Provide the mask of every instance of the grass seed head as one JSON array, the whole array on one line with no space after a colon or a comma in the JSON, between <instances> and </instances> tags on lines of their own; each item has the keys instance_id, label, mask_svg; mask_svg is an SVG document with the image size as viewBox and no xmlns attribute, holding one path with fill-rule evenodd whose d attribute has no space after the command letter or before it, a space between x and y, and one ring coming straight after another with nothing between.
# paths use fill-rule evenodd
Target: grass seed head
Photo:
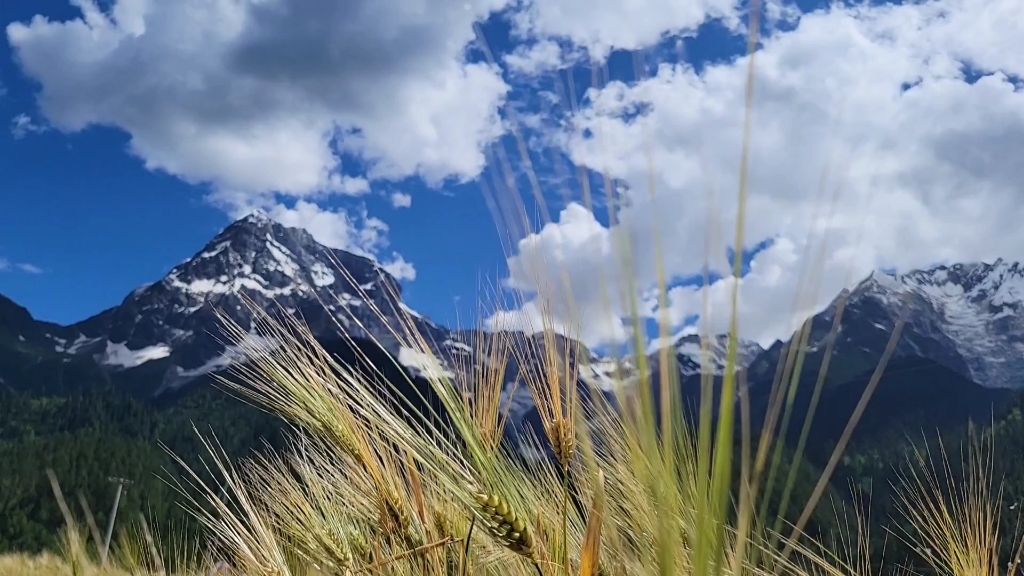
<instances>
[{"instance_id":1,"label":"grass seed head","mask_svg":"<svg viewBox=\"0 0 1024 576\"><path fill-rule=\"evenodd\" d=\"M510 550L527 558L535 559L533 537L530 529L524 518L515 512L505 499L495 493L478 492L475 496L478 507L476 511L482 520L489 534Z\"/></svg>"}]
</instances>

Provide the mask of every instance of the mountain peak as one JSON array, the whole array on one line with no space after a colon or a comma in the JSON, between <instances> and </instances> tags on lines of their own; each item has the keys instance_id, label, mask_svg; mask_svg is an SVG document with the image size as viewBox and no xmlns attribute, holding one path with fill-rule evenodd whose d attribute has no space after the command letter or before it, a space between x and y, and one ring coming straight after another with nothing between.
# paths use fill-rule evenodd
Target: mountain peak
<instances>
[{"instance_id":1,"label":"mountain peak","mask_svg":"<svg viewBox=\"0 0 1024 576\"><path fill-rule=\"evenodd\" d=\"M990 301L996 305L1021 303L1024 299L1024 264L999 258L991 262L972 262L936 265L899 274L885 271L875 271L860 284L855 292L876 292L901 293L912 291L926 298L939 299L961 296L972 302Z\"/></svg>"},{"instance_id":2,"label":"mountain peak","mask_svg":"<svg viewBox=\"0 0 1024 576\"><path fill-rule=\"evenodd\" d=\"M396 296L401 295L401 287L395 278L372 259L321 244L305 229L286 226L273 220L263 210L256 210L226 227L191 258L175 267L162 282L169 282L179 289L195 294L221 294L245 291L273 298L294 293L306 293L329 287L354 294L380 281L379 288Z\"/></svg>"},{"instance_id":3,"label":"mountain peak","mask_svg":"<svg viewBox=\"0 0 1024 576\"><path fill-rule=\"evenodd\" d=\"M351 336L387 341L392 338L386 324L407 308L401 303L401 287L394 277L369 258L319 244L305 229L284 226L258 210L228 225L192 257L178 265L159 281L133 290L120 305L53 335L58 345L68 348L71 341L76 352L96 356L103 364L116 368L130 368L158 360L169 362L167 386L175 387L201 374L227 366L237 354L225 344L219 311L241 326L253 325L250 303L259 308L302 317L316 335L329 336L343 329Z\"/></svg>"},{"instance_id":4,"label":"mountain peak","mask_svg":"<svg viewBox=\"0 0 1024 576\"><path fill-rule=\"evenodd\" d=\"M208 246L236 236L248 236L257 235L261 236L267 233L275 234L283 230L293 230L296 235L302 236L304 242L318 244L307 231L301 228L288 227L273 219L264 211L258 209L230 223L208 242Z\"/></svg>"},{"instance_id":5,"label":"mountain peak","mask_svg":"<svg viewBox=\"0 0 1024 576\"><path fill-rule=\"evenodd\" d=\"M723 374L726 368L729 342L730 338L729 334L719 334L712 336L703 336L698 333L686 333L675 338L672 344L675 350L677 360L681 371L684 376L701 373L704 369L709 369L715 374ZM737 342L737 354L735 360L735 368L744 368L759 354L765 350L757 343L739 338ZM706 354L709 365L705 367L703 362Z\"/></svg>"},{"instance_id":6,"label":"mountain peak","mask_svg":"<svg viewBox=\"0 0 1024 576\"><path fill-rule=\"evenodd\" d=\"M237 223L252 224L250 225L263 226L269 225L274 222L269 215L263 210L258 208L255 209L247 215L236 221Z\"/></svg>"}]
</instances>

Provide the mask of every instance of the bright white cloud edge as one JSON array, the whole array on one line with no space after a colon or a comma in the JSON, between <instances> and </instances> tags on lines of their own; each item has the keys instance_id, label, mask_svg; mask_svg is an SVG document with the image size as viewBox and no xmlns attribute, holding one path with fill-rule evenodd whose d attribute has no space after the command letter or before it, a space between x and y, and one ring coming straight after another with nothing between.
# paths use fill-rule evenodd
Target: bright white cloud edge
<instances>
[{"instance_id":1,"label":"bright white cloud edge","mask_svg":"<svg viewBox=\"0 0 1024 576\"><path fill-rule=\"evenodd\" d=\"M802 319L827 304L839 291L879 268L913 269L938 263L1024 257L1024 231L1016 224L1024 215L1021 192L1024 170L1014 151L1024 148L1024 55L1010 49L1024 31L1024 6L1011 0L933 0L925 3L831 8L802 16L796 29L771 35L757 55L751 181L746 228L747 246L769 238L776 242L753 259L750 273L741 279L740 336L766 344L789 335ZM727 276L708 288L710 331L727 331L732 280L724 254L735 226L737 178L741 145L746 58L710 66L698 75L690 66L665 64L649 81L610 85L596 92L565 133L554 136L575 161L618 178L635 189L617 227L610 230L579 205L566 207L554 224L522 240L510 262L511 284L534 291L559 286L567 273L572 298L553 290L552 305L572 300L575 310L559 309L562 318L580 321L580 337L589 344L620 342L629 335L613 282L611 299L601 294L600 286L619 272L613 247L628 235L638 286L647 290L655 283L655 227L665 250L661 262L669 275L685 278L701 271L706 253L713 254L712 268ZM671 290L668 313L675 326L703 311L701 288L678 287ZM530 302L519 312L498 315L504 324L518 320L526 330L539 327L537 303ZM648 149L653 158L657 200L648 199ZM641 102L651 109L645 117L633 118L633 112ZM810 286L813 277L817 289L796 299L798 288ZM652 317L660 313L649 297L642 304Z\"/></svg>"}]
</instances>

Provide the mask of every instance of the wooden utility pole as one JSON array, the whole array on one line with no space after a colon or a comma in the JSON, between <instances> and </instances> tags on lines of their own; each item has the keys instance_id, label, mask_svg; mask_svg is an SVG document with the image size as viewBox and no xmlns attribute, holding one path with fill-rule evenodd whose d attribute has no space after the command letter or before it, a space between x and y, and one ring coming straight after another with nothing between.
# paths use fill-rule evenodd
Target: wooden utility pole
<instances>
[{"instance_id":1,"label":"wooden utility pole","mask_svg":"<svg viewBox=\"0 0 1024 576\"><path fill-rule=\"evenodd\" d=\"M115 477L108 477L108 481L118 484L114 502L110 516L105 537L101 560L102 565L106 563L113 530L120 500L123 492L127 486L133 483L131 480Z\"/></svg>"}]
</instances>

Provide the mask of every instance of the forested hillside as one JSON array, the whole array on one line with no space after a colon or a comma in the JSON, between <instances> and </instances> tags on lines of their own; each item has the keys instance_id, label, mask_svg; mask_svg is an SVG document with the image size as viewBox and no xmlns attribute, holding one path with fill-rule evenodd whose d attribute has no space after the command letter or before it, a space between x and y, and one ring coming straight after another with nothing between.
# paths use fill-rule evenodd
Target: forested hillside
<instances>
[{"instance_id":1,"label":"forested hillside","mask_svg":"<svg viewBox=\"0 0 1024 576\"><path fill-rule=\"evenodd\" d=\"M118 518L131 520L141 512L158 525L180 527L187 517L176 503L181 497L168 482L178 470L161 443L194 465L203 450L191 425L207 435L214 434L229 455L236 457L262 445L262 440L279 441L280 423L274 418L211 387L179 399L173 405L159 406L140 401L109 386L94 386L65 395L36 395L0 387L0 551L37 551L54 546L63 521L45 472L52 467L67 498L77 507L77 493L82 493L101 525L105 527L116 488L107 478L113 476L134 480L122 500Z\"/></svg>"}]
</instances>

